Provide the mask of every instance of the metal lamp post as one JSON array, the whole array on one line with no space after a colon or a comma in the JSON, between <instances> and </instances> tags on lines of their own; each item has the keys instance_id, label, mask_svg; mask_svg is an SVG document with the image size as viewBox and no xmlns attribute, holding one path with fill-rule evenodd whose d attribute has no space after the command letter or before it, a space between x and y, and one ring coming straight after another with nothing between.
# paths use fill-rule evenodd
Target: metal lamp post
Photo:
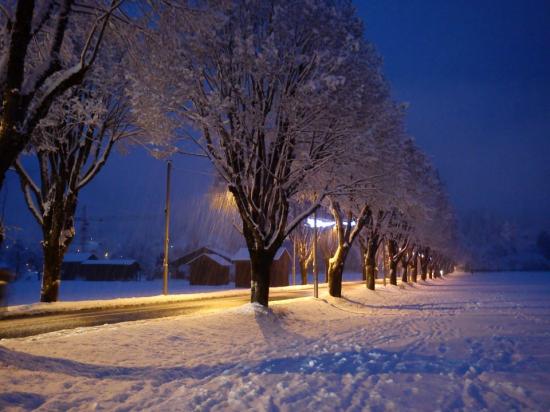
<instances>
[{"instance_id":1,"label":"metal lamp post","mask_svg":"<svg viewBox=\"0 0 550 412\"><path fill-rule=\"evenodd\" d=\"M318 298L318 281L317 258L317 211L315 211L314 214L314 226L313 249L313 265L314 285L314 298Z\"/></svg>"}]
</instances>

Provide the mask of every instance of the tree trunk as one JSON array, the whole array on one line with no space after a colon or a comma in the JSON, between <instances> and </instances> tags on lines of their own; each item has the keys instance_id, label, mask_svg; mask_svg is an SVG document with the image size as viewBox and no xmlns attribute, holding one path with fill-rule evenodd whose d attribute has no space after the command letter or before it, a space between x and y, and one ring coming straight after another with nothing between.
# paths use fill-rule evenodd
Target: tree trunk
<instances>
[{"instance_id":1,"label":"tree trunk","mask_svg":"<svg viewBox=\"0 0 550 412\"><path fill-rule=\"evenodd\" d=\"M364 267L365 265L366 284L367 288L371 290L375 290L375 276L376 258L375 260L377 249L377 238L371 239L370 237L367 243L367 248L365 258L365 262Z\"/></svg>"},{"instance_id":2,"label":"tree trunk","mask_svg":"<svg viewBox=\"0 0 550 412\"><path fill-rule=\"evenodd\" d=\"M308 266L308 262L307 259L305 260L300 259L299 263L301 279L301 284L303 285L307 285Z\"/></svg>"},{"instance_id":3,"label":"tree trunk","mask_svg":"<svg viewBox=\"0 0 550 412\"><path fill-rule=\"evenodd\" d=\"M392 259L390 259L389 264L389 276L390 284L396 286L397 284L397 263Z\"/></svg>"},{"instance_id":4,"label":"tree trunk","mask_svg":"<svg viewBox=\"0 0 550 412\"><path fill-rule=\"evenodd\" d=\"M330 257L326 258L323 258L324 263L325 267L324 273L325 271L325 276L324 283L327 283L328 281L328 277L330 261Z\"/></svg>"},{"instance_id":5,"label":"tree trunk","mask_svg":"<svg viewBox=\"0 0 550 412\"><path fill-rule=\"evenodd\" d=\"M349 247L339 246L334 256L329 260L328 281L329 290L329 294L334 297L341 297L342 281L343 269L346 258L349 251Z\"/></svg>"},{"instance_id":6,"label":"tree trunk","mask_svg":"<svg viewBox=\"0 0 550 412\"><path fill-rule=\"evenodd\" d=\"M55 212L44 217L45 223L42 228L43 234L43 250L44 258L43 273L41 289L41 302L54 302L58 300L61 277L61 269L64 256L68 248L74 237L74 215L76 210L77 200L76 195L64 201L62 197L63 192L59 190L59 195L51 209Z\"/></svg>"},{"instance_id":7,"label":"tree trunk","mask_svg":"<svg viewBox=\"0 0 550 412\"><path fill-rule=\"evenodd\" d=\"M59 245L59 238L51 236L51 237L45 239L43 250L44 256L43 275L42 280L40 302L55 302L58 300L61 274L61 266L64 253L63 249Z\"/></svg>"},{"instance_id":8,"label":"tree trunk","mask_svg":"<svg viewBox=\"0 0 550 412\"><path fill-rule=\"evenodd\" d=\"M274 253L263 250L250 250L251 266L251 303L258 303L264 306L268 307L269 295L270 273L270 268L273 261Z\"/></svg>"},{"instance_id":9,"label":"tree trunk","mask_svg":"<svg viewBox=\"0 0 550 412\"><path fill-rule=\"evenodd\" d=\"M393 240L389 240L386 242L387 254L388 264L390 284L397 285L397 263L394 258L397 253L397 242Z\"/></svg>"},{"instance_id":10,"label":"tree trunk","mask_svg":"<svg viewBox=\"0 0 550 412\"><path fill-rule=\"evenodd\" d=\"M31 37L32 24L34 9L34 0L18 0L17 5L15 19L11 34L11 39L9 49L4 51L7 55L6 80L2 98L2 116L0 120L0 189L2 188L6 171L13 163L26 145L30 137L29 135L21 135L18 131L18 126L24 116L25 107L23 103L21 93L24 76L25 58Z\"/></svg>"},{"instance_id":11,"label":"tree trunk","mask_svg":"<svg viewBox=\"0 0 550 412\"><path fill-rule=\"evenodd\" d=\"M427 267L424 266L421 261L421 280L427 280Z\"/></svg>"},{"instance_id":12,"label":"tree trunk","mask_svg":"<svg viewBox=\"0 0 550 412\"><path fill-rule=\"evenodd\" d=\"M417 271L418 273L417 267L418 261L417 263L417 258L418 257L414 256L413 257L409 263L410 269L410 280L411 278L412 282L417 283Z\"/></svg>"},{"instance_id":13,"label":"tree trunk","mask_svg":"<svg viewBox=\"0 0 550 412\"><path fill-rule=\"evenodd\" d=\"M402 262L403 273L402 274L402 282L404 283L408 283L409 279L408 278L408 261L405 259L403 259Z\"/></svg>"},{"instance_id":14,"label":"tree trunk","mask_svg":"<svg viewBox=\"0 0 550 412\"><path fill-rule=\"evenodd\" d=\"M422 280L426 280L427 279L428 267L427 257L424 257L420 259L421 273L421 278Z\"/></svg>"}]
</instances>

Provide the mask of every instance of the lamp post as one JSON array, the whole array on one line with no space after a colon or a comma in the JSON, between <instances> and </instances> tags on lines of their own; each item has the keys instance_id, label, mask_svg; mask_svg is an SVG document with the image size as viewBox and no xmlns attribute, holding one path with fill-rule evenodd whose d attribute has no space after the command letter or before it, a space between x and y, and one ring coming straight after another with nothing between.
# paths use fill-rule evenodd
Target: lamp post
<instances>
[{"instance_id":1,"label":"lamp post","mask_svg":"<svg viewBox=\"0 0 550 412\"><path fill-rule=\"evenodd\" d=\"M168 263L169 241L170 210L170 186L171 168L172 164L169 159L167 163L166 188L166 196L165 219L164 248L163 269L163 294L166 295L168 294Z\"/></svg>"},{"instance_id":2,"label":"lamp post","mask_svg":"<svg viewBox=\"0 0 550 412\"><path fill-rule=\"evenodd\" d=\"M313 265L314 285L314 297L318 299L318 282L317 259L317 212L315 209L314 216L314 225L313 248Z\"/></svg>"}]
</instances>

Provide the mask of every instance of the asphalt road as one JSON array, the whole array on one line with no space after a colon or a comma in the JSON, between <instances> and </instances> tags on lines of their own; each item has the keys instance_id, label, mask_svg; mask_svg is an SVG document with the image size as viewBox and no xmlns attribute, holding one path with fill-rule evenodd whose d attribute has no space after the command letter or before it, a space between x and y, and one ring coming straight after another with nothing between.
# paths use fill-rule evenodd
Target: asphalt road
<instances>
[{"instance_id":1,"label":"asphalt road","mask_svg":"<svg viewBox=\"0 0 550 412\"><path fill-rule=\"evenodd\" d=\"M113 308L91 309L45 314L10 317L0 320L0 338L13 338L30 336L59 330L102 325L123 322L192 314L198 312L213 311L240 306L249 302L250 296L249 290L243 290L242 295L238 295L191 299L178 302L160 303ZM312 288L280 291L274 288L270 292L270 301L307 297L312 295Z\"/></svg>"}]
</instances>

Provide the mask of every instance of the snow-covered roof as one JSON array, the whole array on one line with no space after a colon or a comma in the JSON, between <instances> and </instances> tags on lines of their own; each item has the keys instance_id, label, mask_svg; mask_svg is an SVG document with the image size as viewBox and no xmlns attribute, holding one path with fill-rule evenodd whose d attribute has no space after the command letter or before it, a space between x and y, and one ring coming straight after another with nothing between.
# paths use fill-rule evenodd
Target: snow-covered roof
<instances>
[{"instance_id":1,"label":"snow-covered roof","mask_svg":"<svg viewBox=\"0 0 550 412\"><path fill-rule=\"evenodd\" d=\"M94 254L90 253L66 253L64 257L63 261L68 263L72 263L83 262L92 259L97 259L97 258Z\"/></svg>"},{"instance_id":2,"label":"snow-covered roof","mask_svg":"<svg viewBox=\"0 0 550 412\"><path fill-rule=\"evenodd\" d=\"M278 249L277 252L274 257L274 260L278 260L282 257L285 252L288 253L289 253L287 249L283 247L282 247Z\"/></svg>"},{"instance_id":3,"label":"snow-covered roof","mask_svg":"<svg viewBox=\"0 0 550 412\"><path fill-rule=\"evenodd\" d=\"M84 265L112 265L129 266L137 263L135 260L131 259L107 259L103 260L91 260L83 262L81 263Z\"/></svg>"},{"instance_id":4,"label":"snow-covered roof","mask_svg":"<svg viewBox=\"0 0 550 412\"><path fill-rule=\"evenodd\" d=\"M235 254L232 258L233 261L246 261L250 260L249 250L245 247L246 248L240 248ZM278 260L282 257L285 252L288 253L287 249L283 247L282 247L277 250L277 251L274 257L274 260Z\"/></svg>"},{"instance_id":5,"label":"snow-covered roof","mask_svg":"<svg viewBox=\"0 0 550 412\"><path fill-rule=\"evenodd\" d=\"M215 262L222 266L231 266L231 262L219 255L210 253L203 253L195 258L188 262L188 264L190 264L199 258L203 256L206 256Z\"/></svg>"},{"instance_id":6,"label":"snow-covered roof","mask_svg":"<svg viewBox=\"0 0 550 412\"><path fill-rule=\"evenodd\" d=\"M231 254L225 251L220 249L207 246L208 251L209 250L215 254L221 256L221 257L226 259L226 260L231 258Z\"/></svg>"},{"instance_id":7,"label":"snow-covered roof","mask_svg":"<svg viewBox=\"0 0 550 412\"><path fill-rule=\"evenodd\" d=\"M177 258L170 262L171 265L175 265L188 264L197 257L204 254L215 254L221 256L227 260L231 260L231 254L225 251L208 246L203 246L196 249L192 250L188 252L184 255Z\"/></svg>"}]
</instances>

